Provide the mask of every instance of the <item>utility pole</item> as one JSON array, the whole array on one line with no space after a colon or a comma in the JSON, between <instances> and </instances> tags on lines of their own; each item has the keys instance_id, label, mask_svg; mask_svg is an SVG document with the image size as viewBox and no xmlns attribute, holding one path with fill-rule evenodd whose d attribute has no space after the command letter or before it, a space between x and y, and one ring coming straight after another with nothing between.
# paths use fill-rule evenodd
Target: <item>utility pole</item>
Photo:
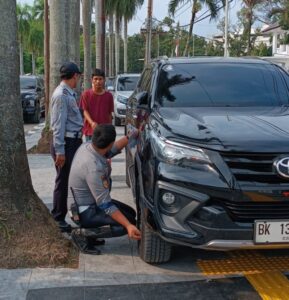
<instances>
[{"instance_id":1,"label":"utility pole","mask_svg":"<svg viewBox=\"0 0 289 300\"><path fill-rule=\"evenodd\" d=\"M152 14L153 0L148 0L147 20L147 32L146 47L145 64L147 64L150 62L151 58L151 48L152 24Z\"/></svg>"},{"instance_id":2,"label":"utility pole","mask_svg":"<svg viewBox=\"0 0 289 300\"><path fill-rule=\"evenodd\" d=\"M224 57L228 57L229 56L228 49L228 21L229 11L229 7L228 7L229 5L228 0L226 0L225 9L225 33L224 50Z\"/></svg>"}]
</instances>

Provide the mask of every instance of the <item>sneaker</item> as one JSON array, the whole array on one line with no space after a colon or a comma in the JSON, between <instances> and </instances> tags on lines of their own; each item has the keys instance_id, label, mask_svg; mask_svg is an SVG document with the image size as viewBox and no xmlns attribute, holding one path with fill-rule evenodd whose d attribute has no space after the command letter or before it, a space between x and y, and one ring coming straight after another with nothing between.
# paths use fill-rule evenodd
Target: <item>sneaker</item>
<instances>
[{"instance_id":1,"label":"sneaker","mask_svg":"<svg viewBox=\"0 0 289 300\"><path fill-rule=\"evenodd\" d=\"M63 232L71 232L72 227L71 226L71 225L67 223L67 222L63 220L64 221L57 221L59 229Z\"/></svg>"}]
</instances>

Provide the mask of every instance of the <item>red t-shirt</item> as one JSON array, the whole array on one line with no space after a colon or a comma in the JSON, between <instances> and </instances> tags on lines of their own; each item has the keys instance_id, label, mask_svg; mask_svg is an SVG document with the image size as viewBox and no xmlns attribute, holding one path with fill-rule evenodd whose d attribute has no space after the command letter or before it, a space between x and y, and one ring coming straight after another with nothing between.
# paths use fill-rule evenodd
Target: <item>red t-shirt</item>
<instances>
[{"instance_id":1,"label":"red t-shirt","mask_svg":"<svg viewBox=\"0 0 289 300\"><path fill-rule=\"evenodd\" d=\"M113 97L111 93L106 91L102 95L98 95L94 93L92 89L90 89L83 92L81 96L80 105L79 103L80 109L87 110L91 117L93 121L99 124L106 124L111 123L111 115L114 110L114 106ZM92 136L93 131L88 122L85 119L83 130L83 134L87 136Z\"/></svg>"}]
</instances>

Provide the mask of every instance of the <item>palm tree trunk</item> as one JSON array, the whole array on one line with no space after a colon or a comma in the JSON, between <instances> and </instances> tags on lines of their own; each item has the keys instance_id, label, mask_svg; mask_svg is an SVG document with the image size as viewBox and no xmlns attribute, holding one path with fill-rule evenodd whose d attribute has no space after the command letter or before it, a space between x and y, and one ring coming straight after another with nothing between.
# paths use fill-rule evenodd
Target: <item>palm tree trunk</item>
<instances>
[{"instance_id":1,"label":"palm tree trunk","mask_svg":"<svg viewBox=\"0 0 289 300\"><path fill-rule=\"evenodd\" d=\"M113 14L109 14L109 76L113 76L113 69L114 71L113 64L113 59L114 61L113 54Z\"/></svg>"},{"instance_id":2,"label":"palm tree trunk","mask_svg":"<svg viewBox=\"0 0 289 300\"><path fill-rule=\"evenodd\" d=\"M17 211L23 212L28 204L28 202L33 191L26 152L23 124L23 114L20 100L19 73L19 52L17 37L16 1L0 1L0 16L2 27L6 30L0 30L0 53L1 69L6 71L0 73L0 134L0 166L0 210L4 217L1 221L5 221L4 214L8 212L12 214Z\"/></svg>"},{"instance_id":3,"label":"palm tree trunk","mask_svg":"<svg viewBox=\"0 0 289 300\"><path fill-rule=\"evenodd\" d=\"M45 63L44 67L45 81L45 110L46 126L44 127L49 127L49 120L48 116L49 112L49 77L50 79L49 72L50 59L49 44L49 9L48 0L45 0L44 5L44 55Z\"/></svg>"},{"instance_id":4,"label":"palm tree trunk","mask_svg":"<svg viewBox=\"0 0 289 300\"><path fill-rule=\"evenodd\" d=\"M80 59L80 0L67 0L69 1L68 18L68 27L67 27L69 46L68 54L69 60L75 62L79 67Z\"/></svg>"},{"instance_id":5,"label":"palm tree trunk","mask_svg":"<svg viewBox=\"0 0 289 300\"><path fill-rule=\"evenodd\" d=\"M19 44L20 60L20 75L23 75L24 73L24 67L23 52L23 46L21 40Z\"/></svg>"},{"instance_id":6,"label":"palm tree trunk","mask_svg":"<svg viewBox=\"0 0 289 300\"><path fill-rule=\"evenodd\" d=\"M104 1L102 0L99 0L95 1L95 23L96 51L96 67L105 70L105 22L104 5Z\"/></svg>"},{"instance_id":7,"label":"palm tree trunk","mask_svg":"<svg viewBox=\"0 0 289 300\"><path fill-rule=\"evenodd\" d=\"M116 76L119 72L119 58L120 48L119 44L120 34L120 19L116 14L115 19L115 70Z\"/></svg>"},{"instance_id":8,"label":"palm tree trunk","mask_svg":"<svg viewBox=\"0 0 289 300\"><path fill-rule=\"evenodd\" d=\"M90 39L91 31L91 0L82 0L82 9L83 31L83 35L84 57L84 89L87 89L91 87L91 37Z\"/></svg>"},{"instance_id":9,"label":"palm tree trunk","mask_svg":"<svg viewBox=\"0 0 289 300\"><path fill-rule=\"evenodd\" d=\"M64 62L68 60L68 49L67 44L72 42L67 39L66 24L66 20L65 16L66 16L67 5L66 1L50 0L50 20L53 20L53 22L50 22L50 86L50 93L49 100L52 93L60 81L59 74L59 70L61 66Z\"/></svg>"},{"instance_id":10,"label":"palm tree trunk","mask_svg":"<svg viewBox=\"0 0 289 300\"><path fill-rule=\"evenodd\" d=\"M248 22L247 31L247 54L250 55L252 49L251 36L251 30L253 21L252 20L253 16L253 12L252 8L249 8L248 14L247 17Z\"/></svg>"},{"instance_id":11,"label":"palm tree trunk","mask_svg":"<svg viewBox=\"0 0 289 300\"><path fill-rule=\"evenodd\" d=\"M190 42L190 41L192 37L193 28L196 14L196 2L198 1L194 0L194 2L192 8L190 24L189 31L185 47L183 54L183 56L186 56L188 54L188 50Z\"/></svg>"},{"instance_id":12,"label":"palm tree trunk","mask_svg":"<svg viewBox=\"0 0 289 300\"><path fill-rule=\"evenodd\" d=\"M35 75L36 73L36 67L35 60L35 56L34 52L31 53L32 59L32 74Z\"/></svg>"},{"instance_id":13,"label":"palm tree trunk","mask_svg":"<svg viewBox=\"0 0 289 300\"><path fill-rule=\"evenodd\" d=\"M123 29L124 33L124 73L127 73L127 47L128 43L127 30L127 26L128 22L126 18L124 18L124 31Z\"/></svg>"}]
</instances>

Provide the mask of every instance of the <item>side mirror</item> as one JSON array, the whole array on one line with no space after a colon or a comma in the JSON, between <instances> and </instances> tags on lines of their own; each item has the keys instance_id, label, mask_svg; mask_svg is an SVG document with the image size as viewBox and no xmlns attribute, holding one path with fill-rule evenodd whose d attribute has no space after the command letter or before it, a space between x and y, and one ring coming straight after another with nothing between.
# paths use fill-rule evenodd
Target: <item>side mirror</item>
<instances>
[{"instance_id":1,"label":"side mirror","mask_svg":"<svg viewBox=\"0 0 289 300\"><path fill-rule=\"evenodd\" d=\"M138 105L138 107L145 108L147 107L149 103L148 102L149 96L148 98L148 93L144 91L145 92L141 92L137 94L136 94L135 98L136 98Z\"/></svg>"}]
</instances>

